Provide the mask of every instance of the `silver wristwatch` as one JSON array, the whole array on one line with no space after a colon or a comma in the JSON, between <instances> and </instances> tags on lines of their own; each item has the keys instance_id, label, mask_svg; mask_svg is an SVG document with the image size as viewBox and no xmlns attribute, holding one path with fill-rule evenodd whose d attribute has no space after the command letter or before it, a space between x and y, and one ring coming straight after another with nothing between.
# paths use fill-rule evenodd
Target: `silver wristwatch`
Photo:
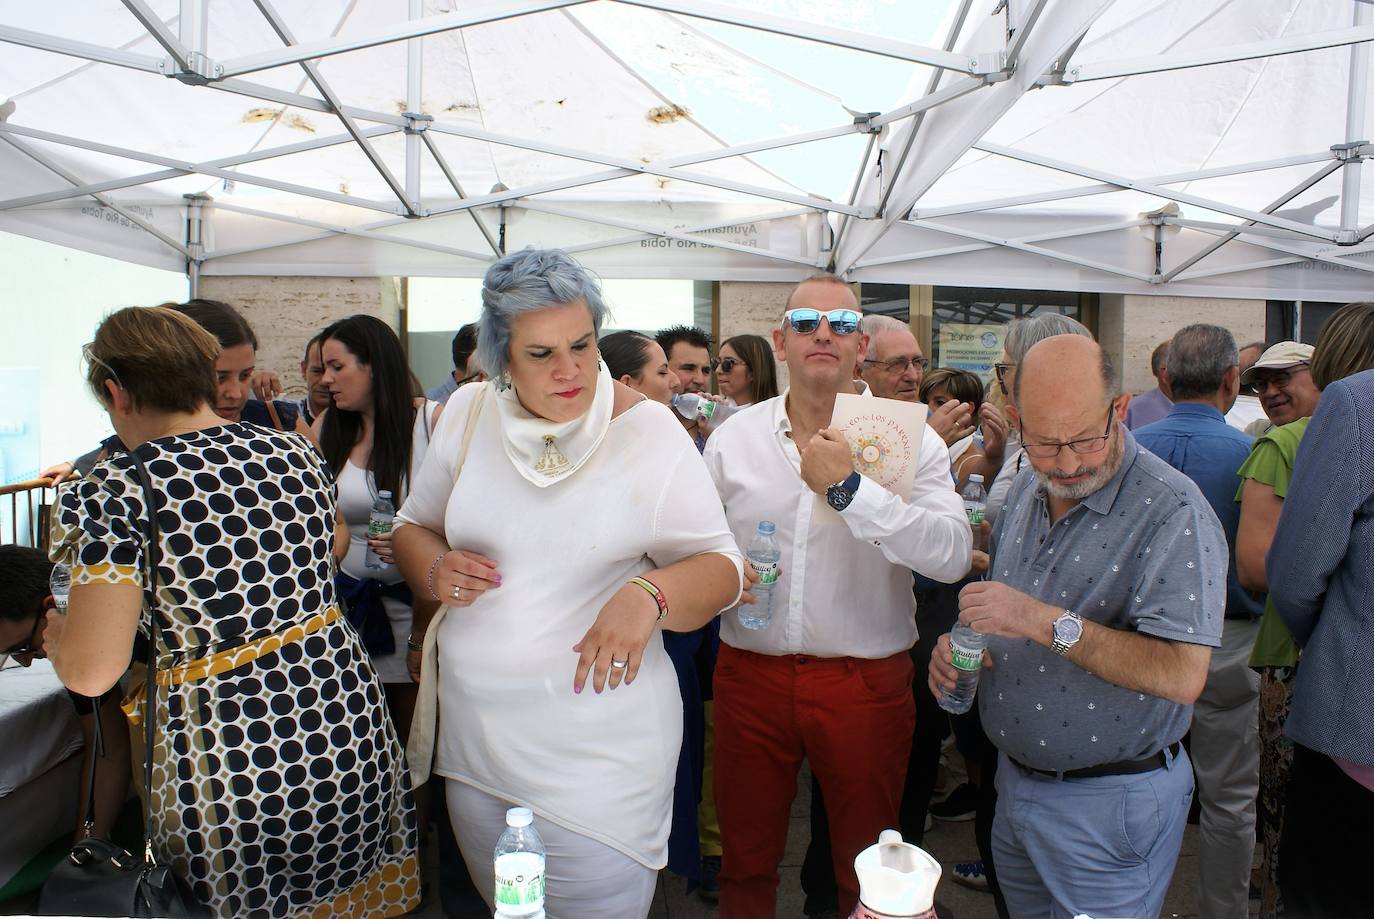
<instances>
[{"instance_id":1,"label":"silver wristwatch","mask_svg":"<svg viewBox=\"0 0 1374 919\"><path fill-rule=\"evenodd\" d=\"M1056 653L1063 656L1081 639L1084 629L1082 619L1070 610L1065 610L1059 617L1054 620L1052 627L1052 639L1051 649Z\"/></svg>"}]
</instances>

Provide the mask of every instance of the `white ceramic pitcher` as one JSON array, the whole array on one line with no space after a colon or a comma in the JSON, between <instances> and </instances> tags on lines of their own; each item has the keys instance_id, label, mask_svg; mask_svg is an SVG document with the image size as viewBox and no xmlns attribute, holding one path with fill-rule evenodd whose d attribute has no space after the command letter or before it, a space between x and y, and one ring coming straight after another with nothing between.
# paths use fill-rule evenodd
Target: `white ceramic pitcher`
<instances>
[{"instance_id":1,"label":"white ceramic pitcher","mask_svg":"<svg viewBox=\"0 0 1374 919\"><path fill-rule=\"evenodd\" d=\"M933 903L934 894L941 875L940 865L933 857L917 846L905 843L897 830L888 829L882 832L877 843L862 851L854 861L860 889L860 901L849 919L936 919Z\"/></svg>"}]
</instances>

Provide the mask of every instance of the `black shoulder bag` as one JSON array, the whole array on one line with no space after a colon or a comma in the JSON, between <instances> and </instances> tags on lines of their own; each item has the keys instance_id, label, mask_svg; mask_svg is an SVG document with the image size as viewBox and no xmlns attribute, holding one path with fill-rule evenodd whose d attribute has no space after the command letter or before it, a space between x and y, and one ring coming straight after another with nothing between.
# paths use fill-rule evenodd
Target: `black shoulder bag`
<instances>
[{"instance_id":1,"label":"black shoulder bag","mask_svg":"<svg viewBox=\"0 0 1374 919\"><path fill-rule=\"evenodd\" d=\"M54 868L39 894L36 915L96 917L164 917L168 919L209 919L211 912L195 900L188 886L168 864L160 864L154 854L151 804L156 705L157 642L159 627L156 611L156 590L160 548L153 487L145 465L135 451L129 451L144 493L148 547L145 559L146 579L145 600L150 611L144 715L144 845L141 859L107 840L88 835L71 849L71 853ZM94 818L95 765L104 751L98 709L94 716L96 749L87 790L85 826L89 835Z\"/></svg>"}]
</instances>

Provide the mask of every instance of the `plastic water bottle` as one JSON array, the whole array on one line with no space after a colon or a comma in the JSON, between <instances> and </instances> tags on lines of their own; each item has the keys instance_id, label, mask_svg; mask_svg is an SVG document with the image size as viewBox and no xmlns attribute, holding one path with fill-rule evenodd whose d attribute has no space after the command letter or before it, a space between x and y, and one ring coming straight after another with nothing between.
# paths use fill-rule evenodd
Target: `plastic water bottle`
<instances>
[{"instance_id":1,"label":"plastic water bottle","mask_svg":"<svg viewBox=\"0 0 1374 919\"><path fill-rule=\"evenodd\" d=\"M373 505L368 526L368 537L384 536L392 532L395 510L391 500L392 492L382 489ZM385 569L388 565L380 559L369 543L364 558L365 567L375 570Z\"/></svg>"},{"instance_id":2,"label":"plastic water bottle","mask_svg":"<svg viewBox=\"0 0 1374 919\"><path fill-rule=\"evenodd\" d=\"M62 564L55 564L52 569L50 577L50 592L53 597L57 612L62 613L67 612L71 582L70 569Z\"/></svg>"},{"instance_id":3,"label":"plastic water bottle","mask_svg":"<svg viewBox=\"0 0 1374 919\"><path fill-rule=\"evenodd\" d=\"M520 917L524 919L544 919L546 853L542 840L532 825L533 817L531 810L525 807L513 807L506 812L507 827L497 842L494 860L495 886L495 918Z\"/></svg>"},{"instance_id":4,"label":"plastic water bottle","mask_svg":"<svg viewBox=\"0 0 1374 919\"><path fill-rule=\"evenodd\" d=\"M987 551L987 546L983 537L982 528L986 515L986 492L983 485L983 475L972 473L962 493L962 497L967 518L972 531L973 541L973 548L982 551Z\"/></svg>"},{"instance_id":5,"label":"plastic water bottle","mask_svg":"<svg viewBox=\"0 0 1374 919\"><path fill-rule=\"evenodd\" d=\"M956 623L951 634L951 648L953 663L958 672L955 689L942 692L939 702L941 708L953 714L963 714L969 710L974 700L982 666L984 650L987 644L986 636L961 623Z\"/></svg>"},{"instance_id":6,"label":"plastic water bottle","mask_svg":"<svg viewBox=\"0 0 1374 919\"><path fill-rule=\"evenodd\" d=\"M739 606L737 614L739 622L743 627L753 630L765 629L771 621L773 588L779 576L780 549L775 537L775 524L770 521L760 521L755 535L746 552L746 559L760 578L751 588L751 592L756 598L756 603Z\"/></svg>"},{"instance_id":7,"label":"plastic water bottle","mask_svg":"<svg viewBox=\"0 0 1374 919\"><path fill-rule=\"evenodd\" d=\"M672 396L672 404L680 416L687 420L703 419L708 432L713 431L725 420L738 411L738 407L730 404L717 402L704 395L696 393L683 393Z\"/></svg>"}]
</instances>

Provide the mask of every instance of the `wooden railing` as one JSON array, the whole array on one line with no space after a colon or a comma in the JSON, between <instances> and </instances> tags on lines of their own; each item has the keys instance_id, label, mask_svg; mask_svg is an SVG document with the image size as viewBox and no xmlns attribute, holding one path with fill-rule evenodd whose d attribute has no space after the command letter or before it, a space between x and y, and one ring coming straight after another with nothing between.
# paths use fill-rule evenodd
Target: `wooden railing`
<instances>
[{"instance_id":1,"label":"wooden railing","mask_svg":"<svg viewBox=\"0 0 1374 919\"><path fill-rule=\"evenodd\" d=\"M4 526L0 528L0 543L25 545L47 550L49 541L48 528L50 507L55 499L56 490L49 479L42 478L29 481L0 486L0 511L9 511L5 515Z\"/></svg>"}]
</instances>

